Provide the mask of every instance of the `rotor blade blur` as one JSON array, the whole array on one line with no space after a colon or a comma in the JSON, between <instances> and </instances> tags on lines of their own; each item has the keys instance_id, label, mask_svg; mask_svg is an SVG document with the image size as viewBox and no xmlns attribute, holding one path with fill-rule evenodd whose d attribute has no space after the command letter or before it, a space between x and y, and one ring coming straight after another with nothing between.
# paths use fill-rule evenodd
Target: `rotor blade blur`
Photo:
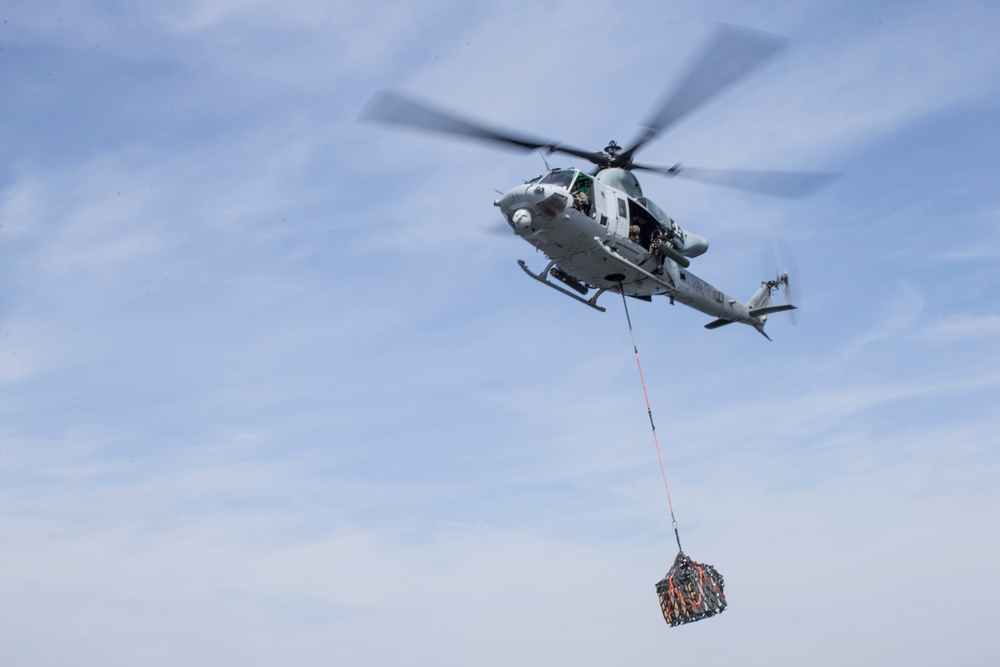
<instances>
[{"instance_id":1,"label":"rotor blade blur","mask_svg":"<svg viewBox=\"0 0 1000 667\"><path fill-rule=\"evenodd\" d=\"M839 174L833 173L809 172L734 170L726 170L683 167L679 165L668 167L634 163L633 169L652 171L702 182L773 196L792 199L805 197L822 189L838 178Z\"/></svg>"},{"instance_id":2,"label":"rotor blade blur","mask_svg":"<svg viewBox=\"0 0 1000 667\"><path fill-rule=\"evenodd\" d=\"M789 278L783 288L786 302L798 306L797 310L789 312L788 318L793 326L798 324L801 313L802 303L802 293L801 276L794 258L789 248L781 240L776 240L781 271Z\"/></svg>"},{"instance_id":3,"label":"rotor blade blur","mask_svg":"<svg viewBox=\"0 0 1000 667\"><path fill-rule=\"evenodd\" d=\"M727 24L720 24L714 36L696 59L681 82L661 103L658 110L645 125L645 131L623 154L628 160L643 145L661 132L753 71L783 48L788 40L770 33Z\"/></svg>"},{"instance_id":4,"label":"rotor blade blur","mask_svg":"<svg viewBox=\"0 0 1000 667\"><path fill-rule=\"evenodd\" d=\"M548 140L492 129L483 124L448 113L388 91L379 91L369 99L360 112L359 119L406 126L443 133L466 136L478 139L516 146L527 150L546 149L550 152L563 152L597 163L607 157L602 153L595 153L561 145Z\"/></svg>"},{"instance_id":5,"label":"rotor blade blur","mask_svg":"<svg viewBox=\"0 0 1000 667\"><path fill-rule=\"evenodd\" d=\"M761 261L762 276L767 280L780 279L782 275L786 276L786 281L781 287L784 303L796 305L796 310L787 311L785 316L792 325L797 325L801 315L803 303L802 298L801 278L794 257L786 244L777 238L773 238L763 244L760 257Z\"/></svg>"}]
</instances>

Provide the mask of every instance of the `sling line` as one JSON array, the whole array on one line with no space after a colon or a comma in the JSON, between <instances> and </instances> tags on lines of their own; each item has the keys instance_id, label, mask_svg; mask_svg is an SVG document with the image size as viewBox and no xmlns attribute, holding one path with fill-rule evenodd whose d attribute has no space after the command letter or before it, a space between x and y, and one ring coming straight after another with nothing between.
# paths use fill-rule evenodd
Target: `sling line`
<instances>
[{"instance_id":1,"label":"sling line","mask_svg":"<svg viewBox=\"0 0 1000 667\"><path fill-rule=\"evenodd\" d=\"M639 355L632 326L623 285L619 284L623 300L624 308L639 374L648 414L652 433L668 503L672 524L679 551L683 553L679 536L678 525L675 516L664 467L663 459L654 422L648 394L645 383Z\"/></svg>"}]
</instances>

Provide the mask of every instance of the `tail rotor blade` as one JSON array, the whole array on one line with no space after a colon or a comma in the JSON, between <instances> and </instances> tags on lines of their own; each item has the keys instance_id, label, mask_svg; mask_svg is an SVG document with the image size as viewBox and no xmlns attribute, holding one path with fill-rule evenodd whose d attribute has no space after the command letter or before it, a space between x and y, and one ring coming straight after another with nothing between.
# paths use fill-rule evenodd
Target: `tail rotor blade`
<instances>
[{"instance_id":1,"label":"tail rotor blade","mask_svg":"<svg viewBox=\"0 0 1000 667\"><path fill-rule=\"evenodd\" d=\"M801 277L797 265L789 248L778 239L777 246L781 273L783 277L782 288L786 302L801 308L802 304L802 298ZM800 309L789 311L789 319L794 326L798 324L800 313Z\"/></svg>"},{"instance_id":2,"label":"tail rotor blade","mask_svg":"<svg viewBox=\"0 0 1000 667\"><path fill-rule=\"evenodd\" d=\"M793 326L798 323L802 307L801 282L796 264L791 252L785 244L776 238L762 246L761 263L762 271L769 281L774 281L780 289L784 303L797 307L788 311L787 317Z\"/></svg>"}]
</instances>

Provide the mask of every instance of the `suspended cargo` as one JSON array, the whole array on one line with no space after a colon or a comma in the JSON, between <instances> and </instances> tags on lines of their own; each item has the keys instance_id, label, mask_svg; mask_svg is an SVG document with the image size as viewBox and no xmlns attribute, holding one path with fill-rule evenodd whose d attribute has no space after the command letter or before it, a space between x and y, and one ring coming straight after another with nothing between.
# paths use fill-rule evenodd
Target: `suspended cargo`
<instances>
[{"instance_id":1,"label":"suspended cargo","mask_svg":"<svg viewBox=\"0 0 1000 667\"><path fill-rule=\"evenodd\" d=\"M727 604L724 592L724 581L722 576L712 565L696 563L680 550L670 571L656 586L665 620L672 627L696 621L713 616L725 610Z\"/></svg>"}]
</instances>

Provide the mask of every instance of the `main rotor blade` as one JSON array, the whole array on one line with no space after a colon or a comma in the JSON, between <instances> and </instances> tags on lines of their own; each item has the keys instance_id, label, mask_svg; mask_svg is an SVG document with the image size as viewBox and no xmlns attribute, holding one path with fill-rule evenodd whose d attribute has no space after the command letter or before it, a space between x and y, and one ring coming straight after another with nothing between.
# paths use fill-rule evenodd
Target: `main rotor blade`
<instances>
[{"instance_id":1,"label":"main rotor blade","mask_svg":"<svg viewBox=\"0 0 1000 667\"><path fill-rule=\"evenodd\" d=\"M720 24L714 36L693 63L684 79L661 103L659 109L647 122L643 134L628 148L623 151L623 157L628 160L637 150L664 130L750 73L783 48L788 40L776 35L748 28L726 24Z\"/></svg>"},{"instance_id":2,"label":"main rotor blade","mask_svg":"<svg viewBox=\"0 0 1000 667\"><path fill-rule=\"evenodd\" d=\"M379 91L369 99L360 112L359 119L408 126L437 132L467 136L475 138L519 147L527 150L546 149L550 152L561 152L580 157L596 164L600 164L608 159L605 154L585 151L544 139L493 129L481 123L463 118L387 91Z\"/></svg>"},{"instance_id":3,"label":"main rotor blade","mask_svg":"<svg viewBox=\"0 0 1000 667\"><path fill-rule=\"evenodd\" d=\"M728 170L683 167L679 165L668 167L637 163L633 163L632 169L652 171L672 176L678 176L702 182L785 198L801 198L817 192L831 183L840 175L835 173L774 171Z\"/></svg>"}]
</instances>

